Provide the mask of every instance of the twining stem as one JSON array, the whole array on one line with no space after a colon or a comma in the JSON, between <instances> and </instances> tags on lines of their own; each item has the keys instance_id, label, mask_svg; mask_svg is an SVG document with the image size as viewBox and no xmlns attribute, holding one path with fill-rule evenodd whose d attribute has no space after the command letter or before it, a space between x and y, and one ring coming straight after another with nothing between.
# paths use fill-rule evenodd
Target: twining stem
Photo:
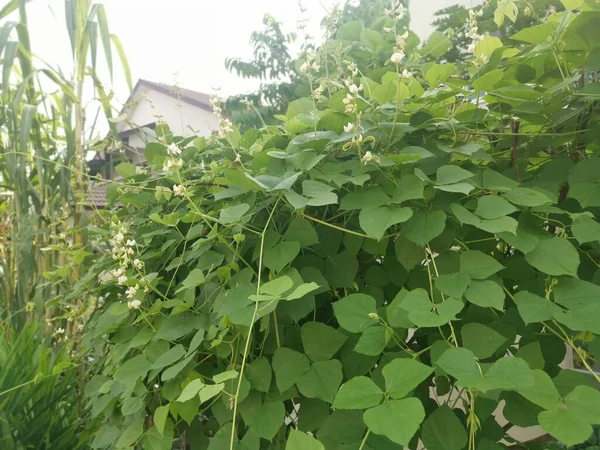
<instances>
[{"instance_id":1,"label":"twining stem","mask_svg":"<svg viewBox=\"0 0 600 450\"><path fill-rule=\"evenodd\" d=\"M243 355L233 406L232 430L231 431L229 450L233 450L234 446L236 431L236 422L239 396L247 358L249 350L254 323L258 314L259 308L259 302L255 302L255 306L249 327L245 343ZM257 288L256 293L259 294L261 285L261 270L263 261L264 247L266 232L270 224L281 197L278 197L268 218L261 234L260 248L257 275Z\"/></svg>"},{"instance_id":2,"label":"twining stem","mask_svg":"<svg viewBox=\"0 0 600 450\"><path fill-rule=\"evenodd\" d=\"M479 420L475 413L475 402L476 396L473 390L470 389L468 390L470 402L468 415L467 422L469 430L469 441L468 450L476 450L476 445L475 440L477 431L479 427Z\"/></svg>"},{"instance_id":3,"label":"twining stem","mask_svg":"<svg viewBox=\"0 0 600 450\"><path fill-rule=\"evenodd\" d=\"M366 444L366 442L368 438L370 435L370 429L367 429L367 432L366 432L364 437L360 445L359 450L363 450L363 449Z\"/></svg>"}]
</instances>

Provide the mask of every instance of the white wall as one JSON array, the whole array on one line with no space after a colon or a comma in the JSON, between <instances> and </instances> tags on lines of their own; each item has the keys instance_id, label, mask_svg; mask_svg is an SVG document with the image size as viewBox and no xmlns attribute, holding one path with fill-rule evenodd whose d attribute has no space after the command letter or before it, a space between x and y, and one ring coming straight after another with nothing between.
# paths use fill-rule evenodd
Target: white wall
<instances>
[{"instance_id":1,"label":"white wall","mask_svg":"<svg viewBox=\"0 0 600 450\"><path fill-rule=\"evenodd\" d=\"M175 135L188 136L192 135L209 136L213 130L218 130L218 120L211 112L172 96L145 86L141 86L132 103L133 107L129 112L129 121L138 126L143 126L155 122L160 118L168 124ZM128 123L122 122L119 131L131 129Z\"/></svg>"}]
</instances>

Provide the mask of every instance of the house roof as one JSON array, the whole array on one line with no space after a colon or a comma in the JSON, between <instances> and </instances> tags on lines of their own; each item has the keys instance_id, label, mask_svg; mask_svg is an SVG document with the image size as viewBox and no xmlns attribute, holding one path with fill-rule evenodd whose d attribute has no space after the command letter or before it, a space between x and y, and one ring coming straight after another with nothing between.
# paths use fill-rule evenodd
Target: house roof
<instances>
[{"instance_id":1,"label":"house roof","mask_svg":"<svg viewBox=\"0 0 600 450\"><path fill-rule=\"evenodd\" d=\"M190 104L212 112L212 108L210 102L210 96L207 94L177 86L154 82L142 79L139 79L133 90L132 95L141 87L147 87L163 93L175 98L180 99Z\"/></svg>"}]
</instances>

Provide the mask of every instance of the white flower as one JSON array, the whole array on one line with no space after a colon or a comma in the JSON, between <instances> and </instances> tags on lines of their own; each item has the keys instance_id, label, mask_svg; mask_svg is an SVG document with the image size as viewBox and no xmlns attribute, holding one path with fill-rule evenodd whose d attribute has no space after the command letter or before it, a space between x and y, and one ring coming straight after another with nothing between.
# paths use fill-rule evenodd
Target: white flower
<instances>
[{"instance_id":1,"label":"white flower","mask_svg":"<svg viewBox=\"0 0 600 450\"><path fill-rule=\"evenodd\" d=\"M220 123L220 124L219 136L224 139L228 136L226 135L232 131L233 131L233 125L229 119L222 119Z\"/></svg>"},{"instance_id":2,"label":"white flower","mask_svg":"<svg viewBox=\"0 0 600 450\"><path fill-rule=\"evenodd\" d=\"M352 84L348 86L348 88L352 94L358 94L363 88L362 84L359 86L356 85L356 84Z\"/></svg>"},{"instance_id":3,"label":"white flower","mask_svg":"<svg viewBox=\"0 0 600 450\"><path fill-rule=\"evenodd\" d=\"M175 143L171 143L167 148L168 151L171 155L176 157L180 155L181 154L181 150Z\"/></svg>"},{"instance_id":4,"label":"white flower","mask_svg":"<svg viewBox=\"0 0 600 450\"><path fill-rule=\"evenodd\" d=\"M343 102L346 106L347 105L354 101L354 97L351 94L347 94L345 98L344 97Z\"/></svg>"},{"instance_id":5,"label":"white flower","mask_svg":"<svg viewBox=\"0 0 600 450\"><path fill-rule=\"evenodd\" d=\"M120 267L112 272L115 277L119 277L124 274L124 269L121 267Z\"/></svg>"},{"instance_id":6,"label":"white flower","mask_svg":"<svg viewBox=\"0 0 600 450\"><path fill-rule=\"evenodd\" d=\"M354 123L349 122L345 127L344 125L344 131L348 133L353 131L355 126Z\"/></svg>"},{"instance_id":7,"label":"white flower","mask_svg":"<svg viewBox=\"0 0 600 450\"><path fill-rule=\"evenodd\" d=\"M404 59L405 55L403 51L398 51L400 52L396 52L391 56L390 60L392 63L399 64L403 61L401 60Z\"/></svg>"},{"instance_id":8,"label":"white flower","mask_svg":"<svg viewBox=\"0 0 600 450\"><path fill-rule=\"evenodd\" d=\"M319 71L320 67L321 66L315 63L317 62L314 62L311 67L315 72Z\"/></svg>"},{"instance_id":9,"label":"white flower","mask_svg":"<svg viewBox=\"0 0 600 450\"><path fill-rule=\"evenodd\" d=\"M122 242L124 239L124 235L120 232L118 232L115 236L115 241L118 242Z\"/></svg>"},{"instance_id":10,"label":"white flower","mask_svg":"<svg viewBox=\"0 0 600 450\"><path fill-rule=\"evenodd\" d=\"M186 189L185 186L179 185L174 185L172 189L175 196L179 196L184 197L186 193Z\"/></svg>"},{"instance_id":11,"label":"white flower","mask_svg":"<svg viewBox=\"0 0 600 450\"><path fill-rule=\"evenodd\" d=\"M141 301L136 299L128 302L127 304L130 309L139 309L139 308L141 305Z\"/></svg>"},{"instance_id":12,"label":"white flower","mask_svg":"<svg viewBox=\"0 0 600 450\"><path fill-rule=\"evenodd\" d=\"M120 285L124 285L127 281L128 279L126 275L121 275L123 276L118 277L118 284Z\"/></svg>"},{"instance_id":13,"label":"white flower","mask_svg":"<svg viewBox=\"0 0 600 450\"><path fill-rule=\"evenodd\" d=\"M404 69L401 73L401 78L408 79L412 78L413 76L413 74L409 71L406 69Z\"/></svg>"},{"instance_id":14,"label":"white flower","mask_svg":"<svg viewBox=\"0 0 600 450\"><path fill-rule=\"evenodd\" d=\"M65 333L65 330L61 327L56 330L56 334L57 334L61 335Z\"/></svg>"},{"instance_id":15,"label":"white flower","mask_svg":"<svg viewBox=\"0 0 600 450\"><path fill-rule=\"evenodd\" d=\"M367 151L362 158L361 162L362 161L365 164L372 160L373 158L373 156L371 152L369 151Z\"/></svg>"},{"instance_id":16,"label":"white flower","mask_svg":"<svg viewBox=\"0 0 600 450\"><path fill-rule=\"evenodd\" d=\"M141 270L143 268L144 264L144 263L137 258L133 260L133 264L135 268Z\"/></svg>"},{"instance_id":17,"label":"white flower","mask_svg":"<svg viewBox=\"0 0 600 450\"><path fill-rule=\"evenodd\" d=\"M363 135L361 134L359 134L359 135L352 138L352 142L357 145L360 145L362 143L363 139ZM369 152L368 152L369 154L371 153Z\"/></svg>"},{"instance_id":18,"label":"white flower","mask_svg":"<svg viewBox=\"0 0 600 450\"><path fill-rule=\"evenodd\" d=\"M134 250L132 248L128 248L127 250L127 254L129 255L133 255L134 254Z\"/></svg>"},{"instance_id":19,"label":"white flower","mask_svg":"<svg viewBox=\"0 0 600 450\"><path fill-rule=\"evenodd\" d=\"M383 29L385 32L389 32L393 31L393 28L385 27L383 27Z\"/></svg>"},{"instance_id":20,"label":"white flower","mask_svg":"<svg viewBox=\"0 0 600 450\"><path fill-rule=\"evenodd\" d=\"M126 243L127 246L134 247L136 245L136 241L131 239L128 239Z\"/></svg>"},{"instance_id":21,"label":"white flower","mask_svg":"<svg viewBox=\"0 0 600 450\"><path fill-rule=\"evenodd\" d=\"M139 288L139 285L136 284L135 286L132 286L128 288L125 292L128 298L130 299L134 297L137 292Z\"/></svg>"},{"instance_id":22,"label":"white flower","mask_svg":"<svg viewBox=\"0 0 600 450\"><path fill-rule=\"evenodd\" d=\"M310 64L308 62L304 62L299 68L300 72L304 73L308 73L308 72L310 68Z\"/></svg>"}]
</instances>

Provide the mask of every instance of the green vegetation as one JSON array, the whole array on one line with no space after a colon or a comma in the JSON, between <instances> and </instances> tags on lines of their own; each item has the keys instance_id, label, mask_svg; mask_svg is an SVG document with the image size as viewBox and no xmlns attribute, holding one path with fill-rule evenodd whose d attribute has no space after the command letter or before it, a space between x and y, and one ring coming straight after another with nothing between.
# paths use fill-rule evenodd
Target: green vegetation
<instances>
[{"instance_id":1,"label":"green vegetation","mask_svg":"<svg viewBox=\"0 0 600 450\"><path fill-rule=\"evenodd\" d=\"M29 165L11 185L2 208L17 220L13 240L3 248L30 254L32 265L21 269L21 256L2 257L11 287L3 290L4 338L0 343L0 441L8 448L180 449L223 450L396 450L423 446L429 450L493 450L520 444L510 435L513 427L539 426L563 446L595 447L600 416L599 376L593 369L600 356L600 159L599 134L600 6L595 0L562 0L564 10L550 11L525 1L493 1L493 19L502 38L483 33L486 14L471 10L452 36L439 31L422 44L408 29L403 3L362 2L339 11L324 21L327 38L319 47L306 41L298 60L290 60L287 38L275 21L266 20L267 32L254 35L256 62L229 60L229 67L247 76L272 78L249 106L262 125L252 128L252 117L233 114L234 126L216 110L223 127L211 138L174 136L164 123L155 128L159 139L144 150L149 165L141 171L125 161L115 168L123 178L108 188L111 206L96 213L96 227L83 234L81 209L85 191L80 105L71 103L74 126L61 128L72 147L36 159L35 150L53 147L60 133L50 134L53 122L37 113L42 94L33 89L29 108L20 102L28 92L28 79L16 84L14 100L2 104L7 117L5 159L22 158ZM76 50L93 44L94 29L106 28L102 10L81 2L71 17L92 17L72 32ZM42 208L56 199L46 183L44 204L30 187L40 183L43 166L63 170L58 186L69 188L55 216L47 216ZM82 69L71 81L58 83L64 96L81 93ZM559 367L569 348L587 375ZM23 224L29 224L29 235L48 233L48 240L25 241ZM73 235L60 237L69 218L77 225ZM76 55L77 67L85 66L93 52ZM3 182L18 173L16 165L4 168ZM501 426L494 411L500 410L509 423ZM44 139L35 141L36 117Z\"/></svg>"}]
</instances>

